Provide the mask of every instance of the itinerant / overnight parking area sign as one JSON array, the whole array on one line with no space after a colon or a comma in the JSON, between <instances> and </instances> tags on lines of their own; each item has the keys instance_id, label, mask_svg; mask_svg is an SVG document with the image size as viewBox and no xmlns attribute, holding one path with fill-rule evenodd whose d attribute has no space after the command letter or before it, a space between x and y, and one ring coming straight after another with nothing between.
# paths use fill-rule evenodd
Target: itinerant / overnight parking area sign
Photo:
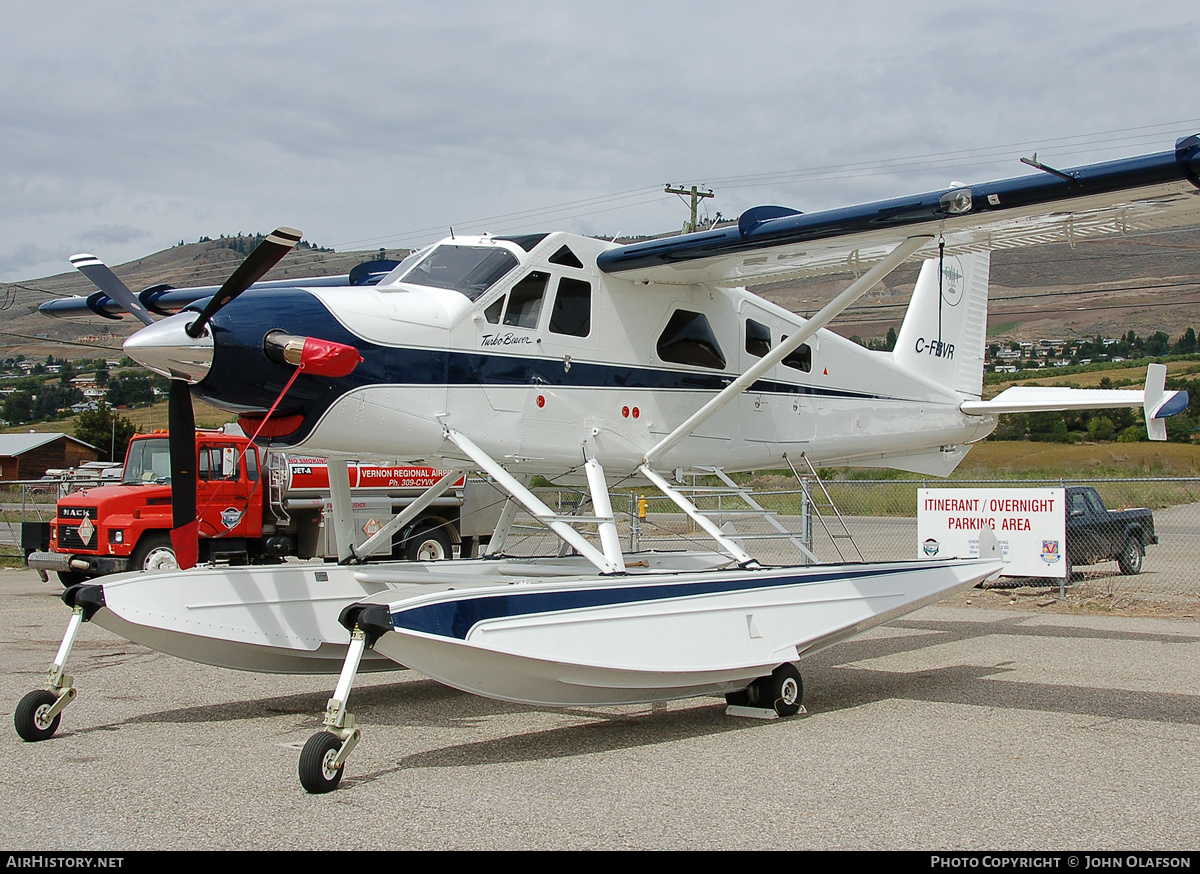
<instances>
[{"instance_id":1,"label":"itinerant / overnight parking area sign","mask_svg":"<svg viewBox=\"0 0 1200 874\"><path fill-rule=\"evenodd\" d=\"M954 488L918 490L918 554L921 559L978 556L978 531L985 526L990 527L999 541L1007 564L1003 576L1064 578L1066 574L1065 505L1065 488L1006 488L1002 489Z\"/></svg>"}]
</instances>

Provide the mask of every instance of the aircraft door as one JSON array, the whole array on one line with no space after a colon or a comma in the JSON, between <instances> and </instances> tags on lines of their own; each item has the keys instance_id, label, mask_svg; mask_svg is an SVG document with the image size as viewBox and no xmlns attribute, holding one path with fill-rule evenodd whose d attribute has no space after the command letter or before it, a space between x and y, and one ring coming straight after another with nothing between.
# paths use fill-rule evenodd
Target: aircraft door
<instances>
[{"instance_id":1,"label":"aircraft door","mask_svg":"<svg viewBox=\"0 0 1200 874\"><path fill-rule=\"evenodd\" d=\"M522 431L522 453L543 453L542 442L557 443L578 441L580 428L596 414L596 392L590 390L583 360L594 357L588 354L596 342L592 327L593 307L593 283L589 278L564 275L552 279L537 337L538 356L531 373L531 390L527 396Z\"/></svg>"},{"instance_id":2,"label":"aircraft door","mask_svg":"<svg viewBox=\"0 0 1200 874\"><path fill-rule=\"evenodd\" d=\"M509 290L486 307L483 320L477 321L479 356L477 377L491 408L498 412L519 412L524 409L533 374L535 357L540 357L538 329L550 280L549 273L534 270L518 280Z\"/></svg>"}]
</instances>

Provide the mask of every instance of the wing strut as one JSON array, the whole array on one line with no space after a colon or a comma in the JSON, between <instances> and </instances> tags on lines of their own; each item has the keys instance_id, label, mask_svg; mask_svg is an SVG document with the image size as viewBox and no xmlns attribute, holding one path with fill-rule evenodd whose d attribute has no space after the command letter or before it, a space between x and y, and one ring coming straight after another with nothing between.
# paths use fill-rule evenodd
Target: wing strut
<instances>
[{"instance_id":1,"label":"wing strut","mask_svg":"<svg viewBox=\"0 0 1200 874\"><path fill-rule=\"evenodd\" d=\"M717 412L724 407L841 313L851 304L896 268L917 250L931 241L934 237L922 235L908 238L899 245L885 258L852 284L804 324L795 334L790 336L744 372L695 413L648 451L643 460L643 468L650 465Z\"/></svg>"},{"instance_id":2,"label":"wing strut","mask_svg":"<svg viewBox=\"0 0 1200 874\"><path fill-rule=\"evenodd\" d=\"M732 540L726 537L713 521L699 512L695 505L678 492L662 477L645 465L641 465L639 472L672 501L719 544L723 551L730 556L743 568L760 568L759 563Z\"/></svg>"},{"instance_id":3,"label":"wing strut","mask_svg":"<svg viewBox=\"0 0 1200 874\"><path fill-rule=\"evenodd\" d=\"M497 486L522 505L530 515L550 529L598 569L601 574L618 574L624 572L624 567L619 555L619 550L615 561L593 546L578 532L573 528L568 520L580 521L578 517L561 516L548 507L501 465L489 456L465 435L447 427L444 431L444 436L484 471L491 475Z\"/></svg>"}]
</instances>

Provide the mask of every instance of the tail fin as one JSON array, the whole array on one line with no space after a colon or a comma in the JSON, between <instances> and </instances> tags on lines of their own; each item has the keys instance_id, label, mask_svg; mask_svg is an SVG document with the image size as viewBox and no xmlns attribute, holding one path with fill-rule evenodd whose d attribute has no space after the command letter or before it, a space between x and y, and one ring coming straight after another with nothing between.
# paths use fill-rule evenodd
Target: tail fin
<instances>
[{"instance_id":1,"label":"tail fin","mask_svg":"<svg viewBox=\"0 0 1200 874\"><path fill-rule=\"evenodd\" d=\"M922 265L909 307L899 333L893 356L898 365L947 388L977 398L981 397L986 334L988 285L990 262L989 252L950 256L925 261ZM939 295L939 262L941 266Z\"/></svg>"}]
</instances>

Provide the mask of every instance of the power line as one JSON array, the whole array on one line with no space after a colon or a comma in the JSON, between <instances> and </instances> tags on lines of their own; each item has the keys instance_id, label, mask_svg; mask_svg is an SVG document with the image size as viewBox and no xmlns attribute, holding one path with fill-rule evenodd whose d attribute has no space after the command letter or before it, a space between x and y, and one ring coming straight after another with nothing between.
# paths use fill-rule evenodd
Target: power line
<instances>
[{"instance_id":1,"label":"power line","mask_svg":"<svg viewBox=\"0 0 1200 874\"><path fill-rule=\"evenodd\" d=\"M710 174L706 177L714 187L729 189L863 176L873 176L887 173L909 175L942 166L961 165L964 160L974 164L993 163L996 158L1011 158L1016 163L1013 150L1037 148L1045 152L1056 149L1094 150L1098 147L1111 151L1137 143L1158 143L1165 132L1184 130L1200 126L1200 117L1150 125L1068 136L863 162L852 162L822 166L725 177ZM549 207L531 209L470 220L453 220L454 227L477 227L492 222L526 222L518 227L508 226L514 231L527 227L529 222L567 213L566 218L577 218L650 202L645 200L597 211L589 208L618 202L623 199L641 198L661 190L656 187L643 187L617 193L570 201ZM335 243L335 247L392 240L399 241L444 232L445 228L438 226L394 233L366 239ZM589 211L574 212L579 207Z\"/></svg>"}]
</instances>

